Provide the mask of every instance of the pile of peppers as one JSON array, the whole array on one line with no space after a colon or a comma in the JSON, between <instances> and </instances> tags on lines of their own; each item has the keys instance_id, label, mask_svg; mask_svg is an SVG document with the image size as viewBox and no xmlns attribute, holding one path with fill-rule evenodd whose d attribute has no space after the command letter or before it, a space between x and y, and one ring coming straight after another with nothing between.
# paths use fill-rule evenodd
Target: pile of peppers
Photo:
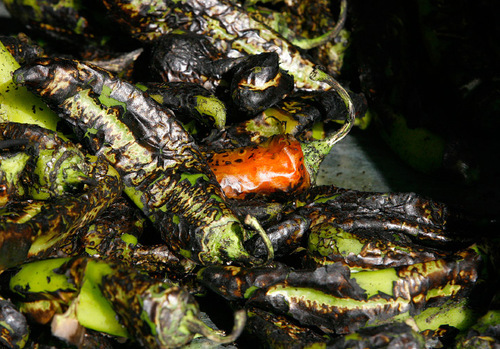
<instances>
[{"instance_id":1,"label":"pile of peppers","mask_svg":"<svg viewBox=\"0 0 500 349\"><path fill-rule=\"evenodd\" d=\"M342 68L350 42L347 1L164 0L132 1L5 1L10 29L0 35L0 346L8 348L253 348L492 348L500 345L500 315L495 271L499 256L491 220L479 220L446 204L414 192L367 192L316 184L322 161L351 130L365 130L372 121L365 96L342 81Z\"/></svg>"}]
</instances>

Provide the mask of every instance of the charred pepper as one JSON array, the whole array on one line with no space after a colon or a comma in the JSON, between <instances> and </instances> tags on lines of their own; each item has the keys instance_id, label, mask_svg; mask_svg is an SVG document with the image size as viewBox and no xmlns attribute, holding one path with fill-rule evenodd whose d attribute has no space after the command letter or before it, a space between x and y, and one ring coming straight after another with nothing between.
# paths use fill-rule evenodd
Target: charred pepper
<instances>
[{"instance_id":1,"label":"charred pepper","mask_svg":"<svg viewBox=\"0 0 500 349\"><path fill-rule=\"evenodd\" d=\"M227 57L240 57L246 55L273 51L279 54L282 68L294 76L296 87L309 89L330 88L327 84L309 79L315 64L308 59L292 44L278 33L252 17L243 7L236 3L228 0L216 0L208 1L190 0L181 2L152 0L148 1L134 1L130 2L106 0L104 4L117 21L134 37L144 42L150 42L162 36L175 30L189 31L207 36L217 49Z\"/></svg>"},{"instance_id":2,"label":"charred pepper","mask_svg":"<svg viewBox=\"0 0 500 349\"><path fill-rule=\"evenodd\" d=\"M143 91L99 68L71 60L45 59L17 70L13 79L19 84L27 86L61 111L61 115L72 125L82 140L88 143L92 151L102 155L119 171L125 186L124 191L151 220L162 236L174 251L203 264L237 261L249 264L259 262L243 248L243 242L250 234L228 205L219 185L194 140L182 127L170 111L145 95Z\"/></svg>"},{"instance_id":3,"label":"charred pepper","mask_svg":"<svg viewBox=\"0 0 500 349\"><path fill-rule=\"evenodd\" d=\"M12 75L14 71L20 67L20 65L6 48L2 42L0 42L0 104L1 108L0 113L0 121L4 122L8 121L26 123L37 124L41 126L52 130L56 130L59 119L55 113L49 108L37 97L31 93L24 87L16 85L12 80Z\"/></svg>"},{"instance_id":4,"label":"charred pepper","mask_svg":"<svg viewBox=\"0 0 500 349\"><path fill-rule=\"evenodd\" d=\"M97 259L81 258L58 258L38 261L22 265L10 276L9 287L22 305L31 303L32 307L21 307L25 312L35 316L36 305L55 304L52 308L45 306L45 317L56 327L67 320L76 319L81 326L100 331L116 336L130 338L147 348L178 348L190 342L197 332L219 343L226 343L234 341L242 331L246 315L241 311L235 314L234 332L226 336L213 330L199 319L199 311L197 303L187 290L173 284L167 280L161 281L155 280L147 275L120 263L107 262Z\"/></svg>"},{"instance_id":5,"label":"charred pepper","mask_svg":"<svg viewBox=\"0 0 500 349\"><path fill-rule=\"evenodd\" d=\"M325 139L301 143L289 135L272 136L267 144L219 151L207 155L209 163L224 191L228 197L239 198L244 198L249 194L269 194L277 192L290 193L303 191L315 183L317 174L322 161L331 150L334 145L345 137L352 127L355 119L355 111L351 100L346 90L332 78L320 70L315 70L312 78L327 82L335 89L342 99L348 111L348 117L344 125L336 132Z\"/></svg>"},{"instance_id":6,"label":"charred pepper","mask_svg":"<svg viewBox=\"0 0 500 349\"><path fill-rule=\"evenodd\" d=\"M62 249L65 244L72 245L77 230L94 219L121 194L122 186L118 173L103 158L91 156L85 157L70 143L62 141L55 133L35 125L8 123L0 123L0 138L28 140L34 142L45 142L40 147L34 146L37 159L33 170L26 175L27 181L32 186L31 190L26 187L26 197L19 201L9 202L3 207L0 222L1 235L0 240L0 269L11 267L23 262L29 258L42 257L51 253L56 249Z\"/></svg>"},{"instance_id":7,"label":"charred pepper","mask_svg":"<svg viewBox=\"0 0 500 349\"><path fill-rule=\"evenodd\" d=\"M0 297L0 343L7 348L13 348L17 349L24 348L28 341L30 334L30 329L26 317L21 313L19 311L11 301Z\"/></svg>"},{"instance_id":8,"label":"charred pepper","mask_svg":"<svg viewBox=\"0 0 500 349\"><path fill-rule=\"evenodd\" d=\"M339 263L314 269L301 269L297 270L277 264L277 267L247 268L212 266L201 269L198 273L199 280L214 291L230 300L240 300L247 304L289 316L307 326L316 326L328 333L345 334L365 326L379 324L390 321L396 317L408 317L418 314L426 307L440 304L445 300L461 297L471 292L478 278L482 265L483 258L475 245L470 248L462 251L452 257L406 266L371 271L353 272L347 267Z\"/></svg>"},{"instance_id":9,"label":"charred pepper","mask_svg":"<svg viewBox=\"0 0 500 349\"><path fill-rule=\"evenodd\" d=\"M145 91L149 96L166 107L171 109L183 124L191 122L195 120L207 128L223 129L226 124L226 105L212 93L200 85L195 83L176 81L178 82L169 82L157 83L151 82L140 84L137 86Z\"/></svg>"}]
</instances>

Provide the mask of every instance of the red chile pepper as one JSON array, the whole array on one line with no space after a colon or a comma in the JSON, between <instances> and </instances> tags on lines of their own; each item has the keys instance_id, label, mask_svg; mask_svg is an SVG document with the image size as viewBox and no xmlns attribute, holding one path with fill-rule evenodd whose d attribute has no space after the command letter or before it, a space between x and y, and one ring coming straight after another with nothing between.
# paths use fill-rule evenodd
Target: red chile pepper
<instances>
[{"instance_id":1,"label":"red chile pepper","mask_svg":"<svg viewBox=\"0 0 500 349\"><path fill-rule=\"evenodd\" d=\"M300 192L310 187L311 181L310 175L305 166L304 155L300 142L290 135L278 135L270 138L262 144L232 149L208 154L209 164L222 188L228 197L242 199L251 193L270 194L277 192Z\"/></svg>"},{"instance_id":2,"label":"red chile pepper","mask_svg":"<svg viewBox=\"0 0 500 349\"><path fill-rule=\"evenodd\" d=\"M351 100L347 92L331 77L319 70L315 70L312 77L316 80L328 83L336 90L344 102L348 111L348 116L345 124L336 132L322 140L306 142L300 142L292 136L285 134L272 136L266 141L260 144L214 152L206 155L209 164L223 190L227 197L232 198L242 199L252 195L267 195L275 193L283 193L287 194L301 192L311 187L314 183L322 161L331 150L333 145L345 137L352 127L355 120L355 111Z\"/></svg>"}]
</instances>

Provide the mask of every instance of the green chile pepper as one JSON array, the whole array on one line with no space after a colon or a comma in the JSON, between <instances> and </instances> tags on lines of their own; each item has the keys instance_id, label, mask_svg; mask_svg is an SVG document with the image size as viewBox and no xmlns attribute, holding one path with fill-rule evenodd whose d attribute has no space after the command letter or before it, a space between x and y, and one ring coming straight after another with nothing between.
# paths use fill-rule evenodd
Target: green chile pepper
<instances>
[{"instance_id":1,"label":"green chile pepper","mask_svg":"<svg viewBox=\"0 0 500 349\"><path fill-rule=\"evenodd\" d=\"M227 58L213 46L208 37L187 31L179 31L175 30L159 37L152 43L150 63L151 73L153 81L195 83L214 93L222 80L224 75L235 65L242 61L244 58Z\"/></svg>"},{"instance_id":2,"label":"green chile pepper","mask_svg":"<svg viewBox=\"0 0 500 349\"><path fill-rule=\"evenodd\" d=\"M148 82L137 86L147 92L150 97L166 107L171 109L179 120L184 123L191 122L193 118L206 127L219 129L223 129L226 124L226 105L212 93L200 85L195 83L183 82L165 82L161 83Z\"/></svg>"},{"instance_id":3,"label":"green chile pepper","mask_svg":"<svg viewBox=\"0 0 500 349\"><path fill-rule=\"evenodd\" d=\"M156 0L127 2L106 0L104 3L109 11L114 15L116 20L127 29L130 35L144 42L149 42L175 30L182 30L205 35L210 38L216 48L227 57L240 57L245 55L273 51L279 54L281 67L294 76L295 83L297 88L315 89L322 88L329 89L328 85L318 81L311 80L310 77L315 65L301 53L298 49L279 34L254 18L242 7L228 0L214 0L209 2L196 0L172 1L160 1Z\"/></svg>"},{"instance_id":4,"label":"green chile pepper","mask_svg":"<svg viewBox=\"0 0 500 349\"><path fill-rule=\"evenodd\" d=\"M164 108L138 88L120 79L114 77L107 71L75 61L67 60L47 59L19 69L13 77L17 83L27 86L61 111L62 116L73 125L82 140L88 143L93 151L103 155L120 173L125 187L124 191L149 218L173 250L197 262L205 264L235 261L252 264L260 262L244 249L243 241L248 238L249 233L226 202L219 185L194 140L182 127L168 109Z\"/></svg>"},{"instance_id":5,"label":"green chile pepper","mask_svg":"<svg viewBox=\"0 0 500 349\"><path fill-rule=\"evenodd\" d=\"M10 122L8 123L0 123L0 141L12 141L25 142L24 153L33 160L27 163L23 180L21 184L25 186L28 197L37 200L45 200L78 190L84 180L89 177L90 166L85 160L85 156L79 148L71 142L65 141L56 133L35 125ZM20 163L10 163L14 168L21 165ZM6 162L3 167L7 166Z\"/></svg>"},{"instance_id":6,"label":"green chile pepper","mask_svg":"<svg viewBox=\"0 0 500 349\"><path fill-rule=\"evenodd\" d=\"M78 0L68 0L60 1L56 4L50 1L33 1L5 0L4 4L11 15L19 20L26 25L30 25L53 35L60 39L65 38L65 36L60 34L61 32L66 34L71 33L74 35L88 35L88 19L81 14L83 7L83 3Z\"/></svg>"},{"instance_id":7,"label":"green chile pepper","mask_svg":"<svg viewBox=\"0 0 500 349\"><path fill-rule=\"evenodd\" d=\"M79 244L72 255L88 256L112 261L117 260L153 275L169 275L170 279L180 278L191 272L197 266L194 262L175 254L164 244L144 245L139 242L144 230L146 223L141 211L122 197L113 203L98 217L85 227L78 231Z\"/></svg>"},{"instance_id":8,"label":"green chile pepper","mask_svg":"<svg viewBox=\"0 0 500 349\"><path fill-rule=\"evenodd\" d=\"M341 217L336 217L335 219L318 224L311 228L307 238L307 257L309 264L318 265L339 262L346 264L351 268L370 269L376 269L415 264L443 258L451 254L451 251L441 250L420 245L411 240L407 235L398 231L383 231L375 228L373 223L363 230L350 227L345 225Z\"/></svg>"},{"instance_id":9,"label":"green chile pepper","mask_svg":"<svg viewBox=\"0 0 500 349\"><path fill-rule=\"evenodd\" d=\"M30 334L30 329L26 317L21 313L19 311L11 301L0 297L0 344L8 348L20 349L26 347Z\"/></svg>"},{"instance_id":10,"label":"green chile pepper","mask_svg":"<svg viewBox=\"0 0 500 349\"><path fill-rule=\"evenodd\" d=\"M159 281L125 264L84 257L75 258L57 258L38 261L22 265L10 276L9 287L22 306L21 309L31 316L38 316L44 311L44 321L52 321L53 329L64 325L65 321L77 320L79 325L115 336L130 338L146 348L178 348L190 342L197 333L219 343L228 343L234 341L242 331L245 319L244 311L235 312L234 332L226 336L213 330L201 321L197 303L187 290L174 284L167 280ZM68 333L66 339L74 338L72 333Z\"/></svg>"},{"instance_id":11,"label":"green chile pepper","mask_svg":"<svg viewBox=\"0 0 500 349\"><path fill-rule=\"evenodd\" d=\"M151 67L153 72L163 80L167 82L187 82L199 84L217 95L232 110L231 121L244 119L256 114L278 102L294 89L293 77L279 67L279 55L274 52L264 52L236 58L223 58L211 44L205 36L196 34L176 31L160 37L154 42L151 57Z\"/></svg>"},{"instance_id":12,"label":"green chile pepper","mask_svg":"<svg viewBox=\"0 0 500 349\"><path fill-rule=\"evenodd\" d=\"M344 297L332 294L324 288L292 286L284 282L256 290L248 300L248 304L266 308L290 316L305 325L317 326L326 332L344 334L371 324L380 324L391 321L396 317L419 314L425 307L451 299L465 296L471 292L478 278L482 262L482 258L476 247L472 246L451 258L443 259L401 267L351 273L348 283L353 287L361 287L361 298Z\"/></svg>"},{"instance_id":13,"label":"green chile pepper","mask_svg":"<svg viewBox=\"0 0 500 349\"><path fill-rule=\"evenodd\" d=\"M247 334L253 341L256 337L258 342L262 347L271 348L288 348L292 349L309 348L315 348L319 349L325 347L328 340L327 336L311 328L299 325L295 322L285 316L262 310L251 306L247 311L247 323L244 334ZM244 335L241 340L245 340Z\"/></svg>"},{"instance_id":14,"label":"green chile pepper","mask_svg":"<svg viewBox=\"0 0 500 349\"><path fill-rule=\"evenodd\" d=\"M16 85L12 80L12 73L21 66L19 64L2 42L0 42L0 118L0 122L14 122L36 124L48 129L56 130L60 120L52 110L36 96L31 93L24 87Z\"/></svg>"},{"instance_id":15,"label":"green chile pepper","mask_svg":"<svg viewBox=\"0 0 500 349\"><path fill-rule=\"evenodd\" d=\"M330 9L331 1L313 1L309 0L291 4L286 4L286 8L281 8L275 11L264 7L252 7L246 4L245 9L257 20L265 24L277 32L288 40L294 45L304 50L309 50L335 40L343 28L347 17L347 0L340 1L340 7L339 18L335 21L332 17ZM328 28L321 28L326 25Z\"/></svg>"},{"instance_id":16,"label":"green chile pepper","mask_svg":"<svg viewBox=\"0 0 500 349\"><path fill-rule=\"evenodd\" d=\"M12 140L28 140L28 144L34 158L34 170L22 175L24 183L31 185L31 190L26 189L27 193L24 201L9 201L2 209L0 220L0 230L2 234L0 242L0 269L11 267L31 258L47 256L58 250L71 249L76 239L75 232L94 219L121 194L122 184L118 174L103 158L83 155L76 146L59 138L55 132L33 125L10 123L0 123L0 137Z\"/></svg>"},{"instance_id":17,"label":"green chile pepper","mask_svg":"<svg viewBox=\"0 0 500 349\"><path fill-rule=\"evenodd\" d=\"M339 263L314 269L295 270L290 267L278 264L274 267L244 268L231 266L211 266L201 269L198 273L198 279L211 290L230 300L243 301L246 305L267 309L273 312L289 316L305 326L317 326L327 333L345 334L368 325L378 325L402 318L407 318L418 314L427 307L436 306L449 299L462 299L472 292L481 271L483 258L475 245L450 257L411 265L370 271L354 272Z\"/></svg>"},{"instance_id":18,"label":"green chile pepper","mask_svg":"<svg viewBox=\"0 0 500 349\"><path fill-rule=\"evenodd\" d=\"M13 151L5 153L0 153L0 208L5 206L11 201L25 197L26 190L22 183L22 179L25 168L31 156L20 150L18 151ZM0 140L0 146L3 144Z\"/></svg>"},{"instance_id":19,"label":"green chile pepper","mask_svg":"<svg viewBox=\"0 0 500 349\"><path fill-rule=\"evenodd\" d=\"M45 257L54 254L57 250L61 253L66 250L73 251L77 238L76 231L96 218L121 192L122 187L120 178L104 159L92 157L89 162L93 164L93 169L90 175L93 184L77 196L61 196L51 200L41 200L9 205L2 209L2 215L0 221L0 231L2 231L2 238L0 246L0 269L11 267L23 262L28 259Z\"/></svg>"}]
</instances>

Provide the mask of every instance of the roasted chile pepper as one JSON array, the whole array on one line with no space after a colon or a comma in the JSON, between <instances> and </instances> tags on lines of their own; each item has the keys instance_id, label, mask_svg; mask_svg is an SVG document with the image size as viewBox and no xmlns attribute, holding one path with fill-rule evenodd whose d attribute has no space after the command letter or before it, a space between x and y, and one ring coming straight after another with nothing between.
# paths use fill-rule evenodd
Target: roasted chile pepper
<instances>
[{"instance_id":1,"label":"roasted chile pepper","mask_svg":"<svg viewBox=\"0 0 500 349\"><path fill-rule=\"evenodd\" d=\"M38 261L21 265L9 275L9 288L13 292L12 296L21 306L21 310L32 316L44 316L39 320L52 321L53 329L64 325L65 321L77 320L79 325L115 336L130 338L146 348L178 348L190 342L197 333L219 343L228 343L234 341L242 331L245 319L244 311L235 312L234 332L226 336L213 330L200 320L198 304L186 289L175 285L166 279L159 281L129 266L119 263L84 257L78 258L57 258ZM65 339L75 338L69 330L65 335Z\"/></svg>"},{"instance_id":2,"label":"roasted chile pepper","mask_svg":"<svg viewBox=\"0 0 500 349\"><path fill-rule=\"evenodd\" d=\"M71 0L59 1L56 6L52 1L37 1L29 2L13 0L5 0L4 4L11 15L23 23L49 35L53 36L59 40L66 40L69 36L73 36L73 40L78 36L90 35L88 19L82 14L83 2L76 0Z\"/></svg>"},{"instance_id":3,"label":"roasted chile pepper","mask_svg":"<svg viewBox=\"0 0 500 349\"><path fill-rule=\"evenodd\" d=\"M29 195L24 196L22 201L9 202L3 207L0 223L1 238L0 268L4 269L23 262L27 259L46 256L58 249L64 249L64 245L72 245L76 239L75 231L94 219L121 194L122 184L117 172L102 158L84 157L75 146L61 140L55 133L34 125L7 123L0 123L0 138L29 140L34 143L43 142L33 154L37 156L34 170L23 176L32 187Z\"/></svg>"},{"instance_id":4,"label":"roasted chile pepper","mask_svg":"<svg viewBox=\"0 0 500 349\"><path fill-rule=\"evenodd\" d=\"M463 212L444 203L413 192L366 192L340 188L333 186L319 186L310 189L287 203L284 211L295 211L313 220L311 226L336 218L343 221L344 229L368 231L397 231L404 232L418 243L430 246L451 248L462 247L473 242L472 238L469 233L474 226L469 216ZM476 229L483 223L476 222Z\"/></svg>"},{"instance_id":5,"label":"roasted chile pepper","mask_svg":"<svg viewBox=\"0 0 500 349\"><path fill-rule=\"evenodd\" d=\"M350 281L350 269L340 263L312 269L296 269L286 264L275 262L273 264L263 267L256 267L248 268L233 266L210 266L200 269L197 274L199 281L214 292L231 301L244 301L252 298L255 292L266 289L275 285L281 285L285 284L291 287L309 287L317 289L321 289L325 292L338 297L346 297L354 299L366 299L365 292L357 283Z\"/></svg>"},{"instance_id":6,"label":"roasted chile pepper","mask_svg":"<svg viewBox=\"0 0 500 349\"><path fill-rule=\"evenodd\" d=\"M177 30L189 31L207 36L218 50L223 53L225 57L235 57L272 51L278 53L281 67L294 76L296 88L314 89L321 88L327 89L331 87L319 81L311 80L310 75L316 65L305 57L297 48L278 33L256 20L241 6L226 0L201 1L191 0L182 2L153 0L128 2L107 0L104 4L117 21L134 37L144 42L150 42L167 33Z\"/></svg>"},{"instance_id":7,"label":"roasted chile pepper","mask_svg":"<svg viewBox=\"0 0 500 349\"><path fill-rule=\"evenodd\" d=\"M333 17L331 5L335 6L338 3L326 0L318 1L305 0L307 1L285 2L275 3L268 7L263 5L245 3L245 8L256 19L279 33L293 44L303 50L307 50L307 54L314 60L326 68L329 72L335 76L341 75L341 71L346 51L350 44L351 31L344 26L347 18L347 1L340 1L338 20Z\"/></svg>"},{"instance_id":8,"label":"roasted chile pepper","mask_svg":"<svg viewBox=\"0 0 500 349\"><path fill-rule=\"evenodd\" d=\"M262 310L251 306L247 311L247 323L245 327L245 333L241 336L241 341L245 341L244 334L248 335L248 340L257 338L261 346L267 348L286 348L291 349L314 348L322 349L326 346L328 339L324 334L311 328L300 325L285 316Z\"/></svg>"},{"instance_id":9,"label":"roasted chile pepper","mask_svg":"<svg viewBox=\"0 0 500 349\"><path fill-rule=\"evenodd\" d=\"M158 38L154 43L151 56L151 69L155 73L154 80L158 75L164 82L189 82L201 85L217 95L220 99L224 101L231 111L231 121L243 120L258 113L275 104L294 90L294 81L292 76L279 67L279 55L274 52L265 52L237 58L223 58L211 44L205 36L181 32L174 32Z\"/></svg>"},{"instance_id":10,"label":"roasted chile pepper","mask_svg":"<svg viewBox=\"0 0 500 349\"><path fill-rule=\"evenodd\" d=\"M31 156L20 150L16 151L0 152L0 209L6 205L11 201L18 200L25 196L26 191L22 183L23 173L26 166ZM0 148L3 142L0 140Z\"/></svg>"},{"instance_id":11,"label":"roasted chile pepper","mask_svg":"<svg viewBox=\"0 0 500 349\"><path fill-rule=\"evenodd\" d=\"M307 241L307 237L311 234L310 229L311 221L308 217L293 213L288 215L284 215L277 223L266 226L266 232L271 242L276 257L283 257L297 251L304 246L304 241ZM261 239L256 236L248 241L245 245L252 253L254 255L264 257L266 254L267 248Z\"/></svg>"},{"instance_id":12,"label":"roasted chile pepper","mask_svg":"<svg viewBox=\"0 0 500 349\"><path fill-rule=\"evenodd\" d=\"M345 334L365 326L389 322L394 316L407 317L420 313L425 307L439 305L442 301L465 296L471 292L478 279L482 266L483 258L475 245L450 257L412 265L373 271L351 272L349 268L339 263L314 269L295 270L286 266L262 268L247 268L212 266L201 269L198 273L199 280L213 291L230 300L243 301L247 304L289 316L307 326L317 326L327 333Z\"/></svg>"},{"instance_id":13,"label":"roasted chile pepper","mask_svg":"<svg viewBox=\"0 0 500 349\"><path fill-rule=\"evenodd\" d=\"M18 189L25 191L25 198L40 200L45 200L76 191L82 186L84 181L89 177L91 167L85 160L85 156L79 147L69 141L65 141L55 133L35 125L16 123L0 123L0 139L3 143L10 142L17 142L21 146L17 147L24 152L26 158L30 158L22 169ZM24 162L10 163L10 168L14 170ZM4 163L3 167L7 169L8 164Z\"/></svg>"},{"instance_id":14,"label":"roasted chile pepper","mask_svg":"<svg viewBox=\"0 0 500 349\"><path fill-rule=\"evenodd\" d=\"M26 317L21 313L19 311L11 301L0 296L0 344L8 348L20 349L26 347L30 334L30 329Z\"/></svg>"},{"instance_id":15,"label":"roasted chile pepper","mask_svg":"<svg viewBox=\"0 0 500 349\"><path fill-rule=\"evenodd\" d=\"M153 81L195 83L212 92L215 92L224 74L228 71L242 59L236 59L224 58L223 54L217 50L206 36L196 34L189 32L177 32L167 33L155 40L152 44L150 63L151 73Z\"/></svg>"},{"instance_id":16,"label":"roasted chile pepper","mask_svg":"<svg viewBox=\"0 0 500 349\"><path fill-rule=\"evenodd\" d=\"M274 11L263 6L251 6L245 2L245 8L255 19L273 29L296 46L304 50L309 50L316 47L324 45L336 39L344 27L347 16L347 0L340 0L340 6L339 17L335 20L332 15L330 7L331 2L326 0L318 1L309 1L292 2L285 4L285 8L279 8Z\"/></svg>"},{"instance_id":17,"label":"roasted chile pepper","mask_svg":"<svg viewBox=\"0 0 500 349\"><path fill-rule=\"evenodd\" d=\"M247 148L233 149L207 154L209 163L227 197L242 198L254 193L268 194L280 191L286 193L299 192L314 185L318 171L322 161L331 150L334 145L345 137L352 127L355 119L355 111L351 100L347 92L337 82L320 70L314 70L313 79L324 81L333 87L341 97L348 111L348 117L345 124L333 134L322 140L313 141L300 143L289 135L276 136L270 139L269 143L262 146L254 146ZM281 154L286 155L275 162L274 158ZM251 171L246 167L251 163ZM289 150L282 146L288 146L289 142ZM286 163L285 169L281 166Z\"/></svg>"},{"instance_id":18,"label":"roasted chile pepper","mask_svg":"<svg viewBox=\"0 0 500 349\"><path fill-rule=\"evenodd\" d=\"M14 78L17 83L27 86L60 111L65 120L72 124L82 140L88 143L92 151L103 155L119 171L125 186L124 191L151 220L173 251L193 260L205 264L235 261L252 264L260 262L244 249L243 241L248 238L249 233L228 205L219 185L194 140L182 127L170 112L133 85L115 77L104 70L71 60L44 59L16 71Z\"/></svg>"},{"instance_id":19,"label":"roasted chile pepper","mask_svg":"<svg viewBox=\"0 0 500 349\"><path fill-rule=\"evenodd\" d=\"M296 250L307 249L306 265L317 265L342 261L354 267L367 268L379 268L407 264L440 258L472 242L472 238L464 238L464 234L456 230L457 223L449 222L454 220L452 211L444 204L413 193L374 193L338 188L334 186L321 186L311 188L287 201L279 201L279 206L272 200L259 206L264 210L274 208L264 225L273 246L276 256L284 256ZM265 254L265 246L257 235L246 243L247 248L256 256ZM250 212L258 212L256 207Z\"/></svg>"},{"instance_id":20,"label":"roasted chile pepper","mask_svg":"<svg viewBox=\"0 0 500 349\"><path fill-rule=\"evenodd\" d=\"M44 55L43 48L38 45L31 40L25 33L20 33L16 36L0 36L0 40L5 47L20 65L33 60Z\"/></svg>"},{"instance_id":21,"label":"roasted chile pepper","mask_svg":"<svg viewBox=\"0 0 500 349\"><path fill-rule=\"evenodd\" d=\"M231 104L234 104L236 110L248 115L254 115L272 106L281 100L293 91L294 87L294 81L293 77L279 67L279 62L280 58L276 52L265 52L260 54L250 55L232 68L228 73L230 81L229 92L221 94L231 96Z\"/></svg>"},{"instance_id":22,"label":"roasted chile pepper","mask_svg":"<svg viewBox=\"0 0 500 349\"><path fill-rule=\"evenodd\" d=\"M167 82L157 83L151 82L138 84L138 87L142 89L152 98L164 106L172 110L180 121L184 124L194 121L193 119L205 127L211 129L214 127L217 129L223 129L226 124L226 105L211 92L200 85L195 83L177 81L175 82Z\"/></svg>"},{"instance_id":23,"label":"roasted chile pepper","mask_svg":"<svg viewBox=\"0 0 500 349\"><path fill-rule=\"evenodd\" d=\"M327 333L345 334L367 325L373 325L391 321L394 316L407 317L417 314L426 307L436 305L445 300L465 296L471 292L478 278L481 266L481 258L474 247L461 252L453 258L415 264L410 266L352 273L347 283L362 288L361 298L344 297L334 296L324 288L290 286L286 282L256 290L248 300L248 304L269 309L292 317L304 325L317 326Z\"/></svg>"},{"instance_id":24,"label":"roasted chile pepper","mask_svg":"<svg viewBox=\"0 0 500 349\"><path fill-rule=\"evenodd\" d=\"M322 265L329 263L341 262L353 269L377 269L415 264L447 257L453 252L442 250L420 245L413 241L406 235L397 231L381 231L375 228L362 230L350 229L342 224L342 219L334 219L312 227L307 237L307 264Z\"/></svg>"},{"instance_id":25,"label":"roasted chile pepper","mask_svg":"<svg viewBox=\"0 0 500 349\"><path fill-rule=\"evenodd\" d=\"M173 253L166 244L145 245L139 242L146 224L146 219L138 208L122 197L113 203L98 217L88 225L78 231L79 243L72 255L88 256L112 261L117 260L144 271L151 275L168 275L171 279L183 277L193 271L196 266L194 262Z\"/></svg>"},{"instance_id":26,"label":"roasted chile pepper","mask_svg":"<svg viewBox=\"0 0 500 349\"><path fill-rule=\"evenodd\" d=\"M24 87L16 85L12 80L12 73L21 66L1 41L0 43L0 105L1 109L0 116L0 121L5 122L9 121L14 122L36 124L51 130L56 130L60 120L52 110L36 96L31 93Z\"/></svg>"}]
</instances>

